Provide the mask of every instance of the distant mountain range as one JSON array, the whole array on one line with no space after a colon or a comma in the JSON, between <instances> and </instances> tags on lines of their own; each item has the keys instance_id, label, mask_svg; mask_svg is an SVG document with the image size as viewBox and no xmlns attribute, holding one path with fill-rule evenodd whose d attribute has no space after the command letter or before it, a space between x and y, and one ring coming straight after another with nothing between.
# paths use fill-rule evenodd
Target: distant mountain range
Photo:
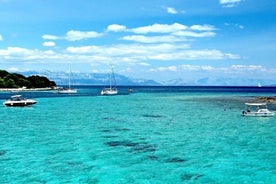
<instances>
[{"instance_id":1,"label":"distant mountain range","mask_svg":"<svg viewBox=\"0 0 276 184\"><path fill-rule=\"evenodd\" d=\"M74 85L105 85L109 84L108 74L98 73L72 73L71 76L71 84ZM45 71L41 72L33 71L30 71L26 72L21 72L21 74L26 76L35 75L39 75L44 76L56 82L57 85L68 85L68 73L66 72L57 72ZM138 85L154 86L163 85L153 80L139 79L132 79L125 76L119 74L115 74L116 80L117 85L131 85L136 86L134 85L140 86Z\"/></svg>"},{"instance_id":2,"label":"distant mountain range","mask_svg":"<svg viewBox=\"0 0 276 184\"><path fill-rule=\"evenodd\" d=\"M261 79L254 79L234 78L223 78L211 77L207 77L205 78L201 78L194 81L186 81L182 79L176 79L167 81L161 84L163 84L175 86L259 86L257 85L266 86L276 86L275 80Z\"/></svg>"},{"instance_id":3,"label":"distant mountain range","mask_svg":"<svg viewBox=\"0 0 276 184\"><path fill-rule=\"evenodd\" d=\"M162 85L169 86L257 86L259 83L263 86L276 86L275 80L255 79L233 78L227 78L209 77L197 79L193 81L188 81L184 79L180 78L159 82L153 80L143 79L135 79L124 76L125 75L115 74L116 78L117 85L148 86L158 86ZM108 85L108 74L100 73L73 73L71 76L72 80L71 81L72 85ZM29 71L20 73L26 76L35 75L39 75L44 76L56 82L57 85L68 85L68 72L59 72L45 71L41 72L33 71Z\"/></svg>"}]
</instances>

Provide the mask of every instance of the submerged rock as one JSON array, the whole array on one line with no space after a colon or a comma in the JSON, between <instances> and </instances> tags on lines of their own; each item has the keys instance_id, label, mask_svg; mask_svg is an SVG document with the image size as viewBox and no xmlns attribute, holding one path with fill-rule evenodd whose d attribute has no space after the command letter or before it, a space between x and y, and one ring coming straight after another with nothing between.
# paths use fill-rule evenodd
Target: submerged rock
<instances>
[{"instance_id":1,"label":"submerged rock","mask_svg":"<svg viewBox=\"0 0 276 184\"><path fill-rule=\"evenodd\" d=\"M276 96L270 96L268 97L260 97L256 98L259 99L257 100L261 102L272 103L276 103Z\"/></svg>"},{"instance_id":2,"label":"submerged rock","mask_svg":"<svg viewBox=\"0 0 276 184\"><path fill-rule=\"evenodd\" d=\"M147 114L143 115L143 117L154 118L162 118L164 116L160 115L154 115Z\"/></svg>"},{"instance_id":3,"label":"submerged rock","mask_svg":"<svg viewBox=\"0 0 276 184\"><path fill-rule=\"evenodd\" d=\"M178 157L175 157L168 159L167 162L172 163L181 163L186 161L186 160Z\"/></svg>"},{"instance_id":4,"label":"submerged rock","mask_svg":"<svg viewBox=\"0 0 276 184\"><path fill-rule=\"evenodd\" d=\"M135 147L133 147L131 151L134 152L154 152L156 151L156 147L152 145L148 144L140 144L136 145Z\"/></svg>"},{"instance_id":5,"label":"submerged rock","mask_svg":"<svg viewBox=\"0 0 276 184\"><path fill-rule=\"evenodd\" d=\"M197 174L185 173L181 175L181 180L184 181L191 180L195 180L199 179L199 178L204 176L204 174Z\"/></svg>"},{"instance_id":6,"label":"submerged rock","mask_svg":"<svg viewBox=\"0 0 276 184\"><path fill-rule=\"evenodd\" d=\"M5 155L7 151L5 150L0 150L0 156L1 156Z\"/></svg>"},{"instance_id":7,"label":"submerged rock","mask_svg":"<svg viewBox=\"0 0 276 184\"><path fill-rule=\"evenodd\" d=\"M111 142L106 142L107 145L113 147L119 146L130 147L136 146L139 144L134 142L128 141L109 141Z\"/></svg>"},{"instance_id":8,"label":"submerged rock","mask_svg":"<svg viewBox=\"0 0 276 184\"><path fill-rule=\"evenodd\" d=\"M117 147L121 146L124 147L128 147L132 149L128 150L133 153L141 153L150 152L154 152L156 151L156 147L157 146L146 143L141 143L129 141L108 141L110 142L106 142L105 144L111 147Z\"/></svg>"}]
</instances>

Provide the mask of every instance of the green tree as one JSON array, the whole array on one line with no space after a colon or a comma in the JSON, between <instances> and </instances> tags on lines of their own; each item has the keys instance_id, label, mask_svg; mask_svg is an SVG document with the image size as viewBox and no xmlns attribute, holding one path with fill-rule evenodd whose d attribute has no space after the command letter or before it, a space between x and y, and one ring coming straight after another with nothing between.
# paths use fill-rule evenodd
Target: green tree
<instances>
[{"instance_id":1,"label":"green tree","mask_svg":"<svg viewBox=\"0 0 276 184\"><path fill-rule=\"evenodd\" d=\"M42 76L38 76L38 75L26 77L20 74L14 73L12 73L12 74L4 70L0 70L0 88L17 88L25 86L25 87L30 88L38 88L51 87L56 86L56 83L54 81L50 81L48 78Z\"/></svg>"}]
</instances>

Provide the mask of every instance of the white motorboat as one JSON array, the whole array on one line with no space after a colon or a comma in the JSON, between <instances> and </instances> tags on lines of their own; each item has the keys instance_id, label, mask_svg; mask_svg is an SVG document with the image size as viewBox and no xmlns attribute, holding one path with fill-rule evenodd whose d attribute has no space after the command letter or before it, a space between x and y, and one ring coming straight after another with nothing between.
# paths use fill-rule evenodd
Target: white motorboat
<instances>
[{"instance_id":1,"label":"white motorboat","mask_svg":"<svg viewBox=\"0 0 276 184\"><path fill-rule=\"evenodd\" d=\"M267 105L266 103L245 103L246 107L246 111L243 111L242 114L243 116L258 117L270 117L275 115L275 113L271 111L268 110Z\"/></svg>"},{"instance_id":2,"label":"white motorboat","mask_svg":"<svg viewBox=\"0 0 276 184\"><path fill-rule=\"evenodd\" d=\"M15 96L11 96L11 98L6 100L3 104L3 105L8 106L29 106L37 103L38 102L32 99L27 99L23 97L21 96L23 95L13 95Z\"/></svg>"},{"instance_id":3,"label":"white motorboat","mask_svg":"<svg viewBox=\"0 0 276 184\"><path fill-rule=\"evenodd\" d=\"M105 88L101 91L101 95L117 95L118 93L118 91L116 87L116 82L114 73L113 68L111 65L111 71L109 77L109 88ZM112 78L115 84L115 87L112 87Z\"/></svg>"}]
</instances>

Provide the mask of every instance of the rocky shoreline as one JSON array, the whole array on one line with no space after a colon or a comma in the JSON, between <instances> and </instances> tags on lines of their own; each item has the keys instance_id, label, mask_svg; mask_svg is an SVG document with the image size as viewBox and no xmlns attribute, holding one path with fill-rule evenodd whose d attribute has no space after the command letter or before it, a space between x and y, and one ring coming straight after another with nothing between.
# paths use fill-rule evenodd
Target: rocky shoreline
<instances>
[{"instance_id":1,"label":"rocky shoreline","mask_svg":"<svg viewBox=\"0 0 276 184\"><path fill-rule=\"evenodd\" d=\"M276 103L276 96L269 96L267 97L257 97L257 100L260 102L272 103Z\"/></svg>"}]
</instances>

